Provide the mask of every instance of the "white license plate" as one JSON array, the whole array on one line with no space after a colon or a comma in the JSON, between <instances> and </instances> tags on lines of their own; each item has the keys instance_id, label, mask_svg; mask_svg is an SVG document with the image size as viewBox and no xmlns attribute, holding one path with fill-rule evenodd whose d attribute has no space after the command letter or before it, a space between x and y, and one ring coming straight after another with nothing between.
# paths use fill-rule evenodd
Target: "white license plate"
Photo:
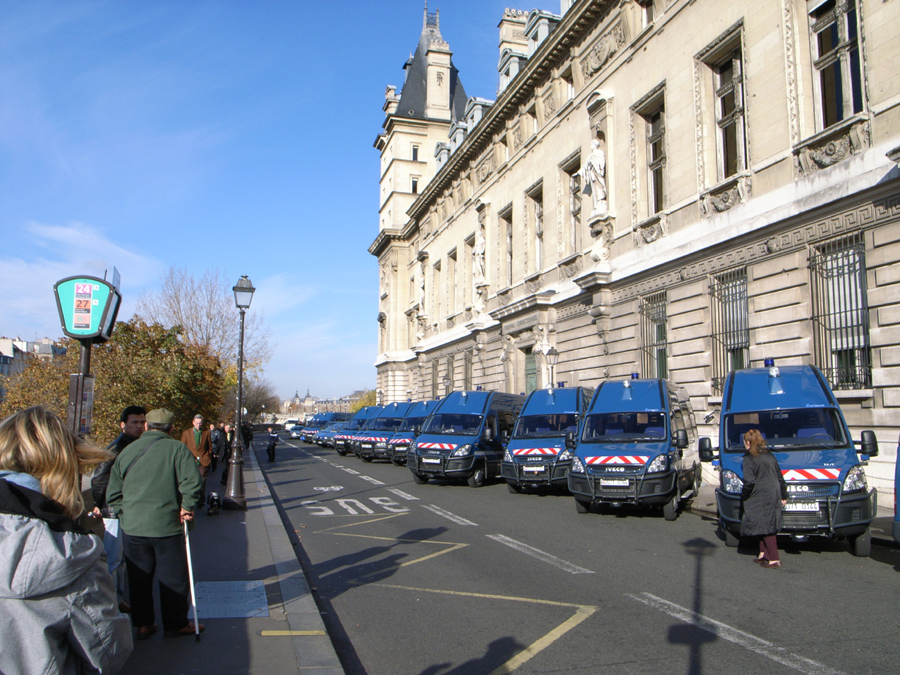
<instances>
[{"instance_id":1,"label":"white license plate","mask_svg":"<svg viewBox=\"0 0 900 675\"><path fill-rule=\"evenodd\" d=\"M361 447L363 449L371 449L373 445L369 444L361 444L360 448Z\"/></svg>"},{"instance_id":2,"label":"white license plate","mask_svg":"<svg viewBox=\"0 0 900 675\"><path fill-rule=\"evenodd\" d=\"M601 479L600 482L601 486L615 486L619 487L623 486L627 487L629 484L629 479L621 478L611 478L609 479Z\"/></svg>"},{"instance_id":3,"label":"white license plate","mask_svg":"<svg viewBox=\"0 0 900 675\"><path fill-rule=\"evenodd\" d=\"M786 511L813 512L819 511L819 504L816 502L788 502L783 509Z\"/></svg>"},{"instance_id":4,"label":"white license plate","mask_svg":"<svg viewBox=\"0 0 900 675\"><path fill-rule=\"evenodd\" d=\"M526 473L543 473L546 469L542 466L525 466L522 470Z\"/></svg>"},{"instance_id":5,"label":"white license plate","mask_svg":"<svg viewBox=\"0 0 900 675\"><path fill-rule=\"evenodd\" d=\"M426 464L440 464L441 460L438 458L422 458L422 462Z\"/></svg>"}]
</instances>

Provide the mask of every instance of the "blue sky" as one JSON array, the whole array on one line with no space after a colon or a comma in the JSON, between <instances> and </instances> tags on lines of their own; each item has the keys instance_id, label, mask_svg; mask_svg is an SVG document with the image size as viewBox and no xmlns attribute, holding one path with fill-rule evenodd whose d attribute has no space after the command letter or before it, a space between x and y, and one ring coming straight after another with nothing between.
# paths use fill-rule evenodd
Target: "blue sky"
<instances>
[{"instance_id":1,"label":"blue sky","mask_svg":"<svg viewBox=\"0 0 900 675\"><path fill-rule=\"evenodd\" d=\"M377 331L377 263L367 250L377 234L378 154L372 145L381 128L385 86L402 84L402 64L416 47L422 24L423 0L345 1L162 1L68 2L0 2L0 286L0 336L30 338L61 335L51 288L58 279L79 274L100 276L115 265L121 271L124 300L120 318L130 318L140 292L155 289L163 272L171 266L186 267L198 275L217 267L231 280L247 274L258 289L251 310L263 312L275 351L264 373L283 398L308 389L314 396L331 397L374 386ZM498 24L510 0L431 0L429 10L441 10L441 34L449 43L467 95L494 99L497 85ZM558 0L544 7L558 13Z\"/></svg>"}]
</instances>

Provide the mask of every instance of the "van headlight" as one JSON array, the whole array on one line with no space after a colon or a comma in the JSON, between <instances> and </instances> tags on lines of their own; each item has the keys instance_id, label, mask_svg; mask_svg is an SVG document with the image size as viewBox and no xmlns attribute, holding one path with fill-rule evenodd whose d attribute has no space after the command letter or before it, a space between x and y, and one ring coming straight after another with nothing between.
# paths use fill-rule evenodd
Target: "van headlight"
<instances>
[{"instance_id":1,"label":"van headlight","mask_svg":"<svg viewBox=\"0 0 900 675\"><path fill-rule=\"evenodd\" d=\"M503 461L508 463L512 463L513 462L513 458L509 450L505 449Z\"/></svg>"},{"instance_id":2,"label":"van headlight","mask_svg":"<svg viewBox=\"0 0 900 675\"><path fill-rule=\"evenodd\" d=\"M569 450L565 448L557 457L557 461L566 461L571 459L574 457L573 453Z\"/></svg>"},{"instance_id":3,"label":"van headlight","mask_svg":"<svg viewBox=\"0 0 900 675\"><path fill-rule=\"evenodd\" d=\"M646 470L646 473L654 473L666 471L667 467L667 462L668 456L665 454L661 454L656 457L650 464Z\"/></svg>"},{"instance_id":4,"label":"van headlight","mask_svg":"<svg viewBox=\"0 0 900 675\"><path fill-rule=\"evenodd\" d=\"M472 444L466 444L453 451L451 457L463 457L468 455L472 453Z\"/></svg>"},{"instance_id":5,"label":"van headlight","mask_svg":"<svg viewBox=\"0 0 900 675\"><path fill-rule=\"evenodd\" d=\"M867 489L867 481L862 465L856 465L849 470L843 484L843 492L853 492Z\"/></svg>"},{"instance_id":6,"label":"van headlight","mask_svg":"<svg viewBox=\"0 0 900 675\"><path fill-rule=\"evenodd\" d=\"M572 463L569 469L570 472L575 473L584 473L585 469L583 463L577 455L574 455L572 459Z\"/></svg>"},{"instance_id":7,"label":"van headlight","mask_svg":"<svg viewBox=\"0 0 900 675\"><path fill-rule=\"evenodd\" d=\"M733 471L727 470L723 472L722 477L723 488L725 492L733 494L741 494L743 487L743 482Z\"/></svg>"}]
</instances>

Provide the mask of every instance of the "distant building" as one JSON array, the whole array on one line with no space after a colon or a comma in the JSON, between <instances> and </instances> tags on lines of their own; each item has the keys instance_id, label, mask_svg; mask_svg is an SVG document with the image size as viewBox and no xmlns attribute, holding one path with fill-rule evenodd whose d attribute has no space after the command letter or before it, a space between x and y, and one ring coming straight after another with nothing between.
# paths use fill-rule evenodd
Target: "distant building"
<instances>
[{"instance_id":1,"label":"distant building","mask_svg":"<svg viewBox=\"0 0 900 675\"><path fill-rule=\"evenodd\" d=\"M15 338L0 337L0 377L7 378L19 374L25 369L28 359L34 357L49 360L56 356L65 354L66 350L59 343L47 338L30 342ZM6 393L1 381L0 384L0 399L4 398Z\"/></svg>"},{"instance_id":2,"label":"distant building","mask_svg":"<svg viewBox=\"0 0 900 675\"><path fill-rule=\"evenodd\" d=\"M688 389L704 435L714 435L724 378L730 369L761 365L767 356L783 364L815 363L832 383L857 439L862 428L877 431L882 453L867 469L874 485L890 494L900 390L900 91L899 3L859 0L563 0L559 13L506 11L500 18L497 100L466 98L436 14L426 12L416 54L406 63L404 86L387 88L383 131L374 142L381 155L379 231L369 250L379 263L377 385L387 401L427 399L476 386L518 393L548 385L553 380L588 385L637 373L644 377L665 376ZM554 370L547 356L551 349L560 354Z\"/></svg>"}]
</instances>

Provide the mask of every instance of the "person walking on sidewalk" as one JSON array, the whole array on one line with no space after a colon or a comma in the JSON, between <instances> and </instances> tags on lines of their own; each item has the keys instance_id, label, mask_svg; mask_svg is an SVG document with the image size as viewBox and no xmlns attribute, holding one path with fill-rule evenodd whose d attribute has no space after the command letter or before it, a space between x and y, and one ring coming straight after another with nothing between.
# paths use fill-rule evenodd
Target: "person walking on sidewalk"
<instances>
[{"instance_id":1,"label":"person walking on sidewalk","mask_svg":"<svg viewBox=\"0 0 900 675\"><path fill-rule=\"evenodd\" d=\"M268 458L269 463L274 463L275 459L275 453L277 445L279 441L278 435L274 432L272 427L268 427L269 437L267 448L267 452Z\"/></svg>"},{"instance_id":2,"label":"person walking on sidewalk","mask_svg":"<svg viewBox=\"0 0 900 675\"><path fill-rule=\"evenodd\" d=\"M215 473L222 449L222 432L214 423L210 423L209 427L211 448L211 462L210 471Z\"/></svg>"},{"instance_id":3,"label":"person walking on sidewalk","mask_svg":"<svg viewBox=\"0 0 900 675\"><path fill-rule=\"evenodd\" d=\"M223 454L222 459L224 466L220 482L223 486L227 484L228 475L230 467L230 460L232 455L232 451L234 436L234 431L231 423L225 423L222 436Z\"/></svg>"},{"instance_id":4,"label":"person walking on sidewalk","mask_svg":"<svg viewBox=\"0 0 900 675\"><path fill-rule=\"evenodd\" d=\"M122 550L122 536L118 520L109 510L106 499L110 473L116 457L129 445L143 434L146 424L146 409L140 406L132 405L125 408L120 417L121 434L106 448L112 457L99 466L95 471L91 481L92 494L94 506L91 516L103 518L104 530L103 542L107 555L108 570L115 580L120 610L127 614L131 608L124 602L125 578Z\"/></svg>"},{"instance_id":5,"label":"person walking on sidewalk","mask_svg":"<svg viewBox=\"0 0 900 675\"><path fill-rule=\"evenodd\" d=\"M148 639L156 630L153 600L153 579L157 578L160 591L160 603L165 637L189 636L195 633L194 624L188 621L190 583L183 530L183 522L191 523L203 487L196 459L187 446L170 437L174 414L166 409L155 409L146 415L148 429L139 440L128 446L118 457L111 472L107 496L108 505L118 516L125 535L124 553L128 574L133 623L137 629L137 640ZM205 627L198 625L201 633Z\"/></svg>"},{"instance_id":6,"label":"person walking on sidewalk","mask_svg":"<svg viewBox=\"0 0 900 675\"><path fill-rule=\"evenodd\" d=\"M184 431L180 441L185 444L196 458L202 481L202 487L198 507L202 508L205 504L205 491L206 481L212 462L212 449L209 430L202 429L203 423L203 415L198 414L193 417L192 428Z\"/></svg>"},{"instance_id":7,"label":"person walking on sidewalk","mask_svg":"<svg viewBox=\"0 0 900 675\"><path fill-rule=\"evenodd\" d=\"M777 459L769 452L762 434L757 429L751 429L744 434L744 443L747 451L743 459L743 476L744 484L742 492L743 510L741 525L741 536L757 538L759 542L759 555L755 561L766 568L780 568L781 564L777 547L776 534L780 528L782 517L782 507L787 503L787 488Z\"/></svg>"},{"instance_id":8,"label":"person walking on sidewalk","mask_svg":"<svg viewBox=\"0 0 900 675\"><path fill-rule=\"evenodd\" d=\"M65 675L100 673L112 675L121 670L133 649L129 619L119 612L114 583L103 562L103 543L75 522L84 510L80 477L110 457L108 453L73 435L58 416L38 406L13 414L0 423L0 606L2 610L2 647L0 651L0 672L12 674L51 673Z\"/></svg>"}]
</instances>

